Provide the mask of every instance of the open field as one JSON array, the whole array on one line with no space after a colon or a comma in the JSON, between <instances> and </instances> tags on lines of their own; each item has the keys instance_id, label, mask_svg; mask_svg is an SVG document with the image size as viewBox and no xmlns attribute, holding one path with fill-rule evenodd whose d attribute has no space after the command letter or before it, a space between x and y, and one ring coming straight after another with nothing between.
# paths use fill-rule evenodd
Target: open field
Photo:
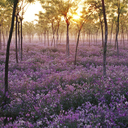
<instances>
[{"instance_id":1,"label":"open field","mask_svg":"<svg viewBox=\"0 0 128 128\"><path fill-rule=\"evenodd\" d=\"M120 53L118 59L116 55L116 49L115 51L112 45L108 45L107 58L107 77L104 79L102 75L103 51L101 45L93 46L83 45L81 44L78 49L77 64L78 65L74 66L74 57L75 45L70 45L70 56L66 58L65 51L65 44L60 45L56 48L50 48L44 47L40 44L36 43L29 44L25 44L23 54L23 60L17 64L15 58L15 48L11 45L9 68L9 104L5 106L4 111L2 107L0 107L0 128L12 128L52 128L99 128L101 125L101 128L124 128L128 127L128 47L122 48L120 46ZM4 71L5 51L0 51L0 101L4 90ZM8 116L6 119L5 115ZM6 123L4 127L4 122Z\"/></svg>"}]
</instances>

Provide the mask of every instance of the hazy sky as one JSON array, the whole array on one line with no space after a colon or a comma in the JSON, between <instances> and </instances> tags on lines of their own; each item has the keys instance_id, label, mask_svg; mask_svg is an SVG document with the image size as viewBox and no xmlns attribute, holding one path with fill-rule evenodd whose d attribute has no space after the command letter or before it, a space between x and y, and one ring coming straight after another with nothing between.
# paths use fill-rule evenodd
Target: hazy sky
<instances>
[{"instance_id":1,"label":"hazy sky","mask_svg":"<svg viewBox=\"0 0 128 128\"><path fill-rule=\"evenodd\" d=\"M37 14L38 14L39 11L43 11L43 10L40 3L39 2L35 2L35 4L29 4L27 7L27 9L24 15L24 19L23 22L26 21L30 22L35 20L36 18L38 21L38 17L34 15ZM81 10L81 6L79 6L79 10ZM82 1L84 0L80 0Z\"/></svg>"},{"instance_id":2,"label":"hazy sky","mask_svg":"<svg viewBox=\"0 0 128 128\"><path fill-rule=\"evenodd\" d=\"M38 19L37 15L36 17L35 14L39 14L37 13L42 10L41 4L38 2L34 3L36 4L29 4L26 11L24 15L24 20L22 21L29 21L27 22L34 21L34 19Z\"/></svg>"}]
</instances>

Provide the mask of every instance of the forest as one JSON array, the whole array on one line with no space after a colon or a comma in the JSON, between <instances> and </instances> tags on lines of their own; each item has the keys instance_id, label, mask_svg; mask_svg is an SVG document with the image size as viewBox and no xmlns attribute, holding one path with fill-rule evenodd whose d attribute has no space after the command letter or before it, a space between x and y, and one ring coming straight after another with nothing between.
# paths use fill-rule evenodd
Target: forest
<instances>
[{"instance_id":1,"label":"forest","mask_svg":"<svg viewBox=\"0 0 128 128\"><path fill-rule=\"evenodd\" d=\"M128 128L128 43L128 0L0 0L0 128ZM35 14L36 19L30 22L24 20L24 16L30 4L34 4L39 1L43 9L39 13Z\"/></svg>"}]
</instances>

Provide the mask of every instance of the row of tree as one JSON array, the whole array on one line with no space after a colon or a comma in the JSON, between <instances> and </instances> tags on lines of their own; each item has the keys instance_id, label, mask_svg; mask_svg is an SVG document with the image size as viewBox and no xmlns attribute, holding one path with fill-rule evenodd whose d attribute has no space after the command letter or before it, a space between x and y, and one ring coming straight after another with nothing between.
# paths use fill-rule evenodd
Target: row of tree
<instances>
[{"instance_id":1,"label":"row of tree","mask_svg":"<svg viewBox=\"0 0 128 128\"><path fill-rule=\"evenodd\" d=\"M16 60L18 63L17 48L17 34L18 36L19 44L21 44L21 50L19 47L19 51L22 53L22 22L23 18L22 18L24 11L24 7L25 7L24 3L33 2L35 1L33 0L3 0L0 2L1 10L1 11L5 11L9 9L7 8L10 7L12 11L11 22L8 40L7 43L6 53L5 66L5 80L4 78L5 82L4 84L5 86L5 90L3 98L4 102L1 104L3 105L7 104L8 98L8 68L9 60L10 46L13 32L15 19L16 19L15 28L15 35L16 51ZM6 17L5 19L1 20L1 26L3 26L3 24L7 22L7 21ZM1 47L1 43L0 41L0 45ZM22 61L22 57L21 55L21 59ZM7 6L8 6L9 7L5 7ZM1 15L2 17L2 12ZM21 25L18 24L20 23ZM17 32L18 29L18 34ZM20 25L21 27L19 27ZM5 14L6 16L6 13Z\"/></svg>"},{"instance_id":2,"label":"row of tree","mask_svg":"<svg viewBox=\"0 0 128 128\"><path fill-rule=\"evenodd\" d=\"M3 0L1 0L0 3L0 51L2 49L2 45L4 45L4 49L5 48L5 44L7 43L5 43L7 38L8 38L9 30L11 22L11 15L12 9L11 5L7 2L7 3ZM3 41L3 44L2 43Z\"/></svg>"},{"instance_id":3,"label":"row of tree","mask_svg":"<svg viewBox=\"0 0 128 128\"><path fill-rule=\"evenodd\" d=\"M61 38L66 32L66 26L65 22L63 18L64 16L57 12L57 5L53 3L57 2L56 1L48 2L43 1L41 3L43 8L45 11L44 12L40 12L36 15L40 18L38 22L35 26L33 22L25 22L23 25L23 36L24 38L28 36L29 38L29 43L33 39L34 35L38 35L38 36L41 42L43 40L44 44L46 44L46 39L47 41L47 45L53 45L54 43L54 47L58 43L59 37L61 43ZM79 30L78 29L79 20L85 21L83 20L87 17L85 17L85 15L89 15L93 10L94 13L89 16L88 21L84 23L81 31L83 39L83 43L84 42L85 34L86 34L88 38L89 46L92 39L95 39L95 43L97 43L97 38L99 38L100 33L102 37L102 47L103 45L103 37L104 33L103 29L104 29L103 23L103 19L102 6L100 0L86 0L84 4L85 5L83 9L81 18L76 20L75 23L72 14L74 15L75 14L79 4L75 4L71 6L75 6L75 10L69 10L66 15L69 15L69 21L70 23L69 28L69 32L72 37L70 37L70 40L73 36L77 38L76 34L77 36ZM127 15L127 1L109 1L107 0L106 2L108 27L108 31L110 43L112 42L111 40L115 38L115 48L119 48L116 39L120 33L120 39L121 39L124 46L125 48L125 38L127 37L128 40L128 26L127 22L126 22L128 18ZM13 8L9 5L5 4L1 9L2 10L0 14L1 14L0 44L1 48L2 46L2 42L1 44L2 41L5 48L5 40L9 32L10 20L11 18L10 11ZM117 25L118 8L120 4L120 6L119 25L119 31L117 35L117 30L118 23ZM69 4L73 4L72 0L64 3L67 4L67 8ZM52 40L53 41L49 42L49 36L51 36L52 34ZM50 4L52 5L53 4L55 6L49 6ZM61 7L62 11L60 12L64 13L62 8ZM10 9L7 7L10 6ZM65 7L66 9L66 5L65 4ZM63 1L60 2L63 3ZM3 21L4 18L4 23ZM56 42L55 40L56 37Z\"/></svg>"},{"instance_id":4,"label":"row of tree","mask_svg":"<svg viewBox=\"0 0 128 128\"><path fill-rule=\"evenodd\" d=\"M79 41L81 31L85 34L87 31L89 35L91 35L93 31L95 35L96 33L96 38L99 30L101 30L102 39L103 55L103 75L106 76L106 54L107 48L108 24L112 26L110 30L110 36L113 32L114 25L116 27L116 31L115 32L116 36L115 41L115 48L117 48L117 55L119 54L118 41L119 27L122 26L127 28L126 26L128 26L126 22L125 21L125 26L124 26L123 21L120 20L121 17L126 18L127 18L127 8L128 0L115 0L117 1L111 0L105 0L105 4L103 0L86 0L82 3L83 5L83 9L79 15L79 18L77 19L74 18L74 15L78 15L77 13L78 7L81 3L81 1L77 0L39 0L42 5L44 12L40 12L36 15L39 17L38 23L35 25L35 29L33 28L33 24L27 22L23 25L25 29L24 31L30 36L30 41L34 34L32 30L36 30L36 32L39 37L44 36L44 45L47 36L48 46L49 44L49 37L50 31L52 34L52 40L51 45L55 45L58 44L59 36L60 35L64 33L65 30L66 32L66 55L69 56L69 29L71 28L72 30L76 29L77 30L72 32L76 35L77 33L77 38L75 55L75 59L74 64L76 64L76 60L77 52ZM21 61L22 59L22 23L25 5L23 3L33 2L35 0L3 0L0 4L0 6L4 9L0 9L5 11L7 6L6 4L7 2L9 6L12 10L11 25L7 45L6 53L5 74L5 104L6 102L7 95L8 89L8 67L9 57L10 45L14 26L15 26L15 35L16 57L16 61L18 64L17 42L18 39L19 49L19 54L21 57ZM5 26L2 24L7 22L2 21L1 20L1 28ZM56 44L55 41L55 36L56 38ZM122 34L124 32L124 28L123 30ZM15 25L14 23L16 20ZM94 27L90 26L93 25ZM74 26L76 27L71 27ZM89 31L92 30L91 32Z\"/></svg>"}]
</instances>

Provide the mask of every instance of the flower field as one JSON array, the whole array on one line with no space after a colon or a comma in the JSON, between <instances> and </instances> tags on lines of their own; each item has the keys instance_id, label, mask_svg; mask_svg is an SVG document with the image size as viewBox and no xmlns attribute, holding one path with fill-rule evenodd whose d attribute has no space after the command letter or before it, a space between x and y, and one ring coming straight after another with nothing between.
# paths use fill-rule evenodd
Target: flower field
<instances>
[{"instance_id":1,"label":"flower field","mask_svg":"<svg viewBox=\"0 0 128 128\"><path fill-rule=\"evenodd\" d=\"M15 58L15 51L14 46L11 46L10 54L9 71L9 104L3 107L5 108L0 107L0 127L3 128L71 128L128 128L128 47L120 48L120 54L118 59L116 55L116 51L112 46L108 45L107 58L107 76L104 80L103 75L102 67L103 59L102 52L102 47L98 46L84 46L80 45L79 47L77 59L77 64L78 65L74 66L74 55L75 45L70 46L70 56L66 58L65 51L65 46L63 45L58 46L58 48L46 48L40 45L34 44L29 45L27 43L23 52L23 60L17 64ZM0 102L4 91L4 79L5 51L0 51Z\"/></svg>"}]
</instances>

